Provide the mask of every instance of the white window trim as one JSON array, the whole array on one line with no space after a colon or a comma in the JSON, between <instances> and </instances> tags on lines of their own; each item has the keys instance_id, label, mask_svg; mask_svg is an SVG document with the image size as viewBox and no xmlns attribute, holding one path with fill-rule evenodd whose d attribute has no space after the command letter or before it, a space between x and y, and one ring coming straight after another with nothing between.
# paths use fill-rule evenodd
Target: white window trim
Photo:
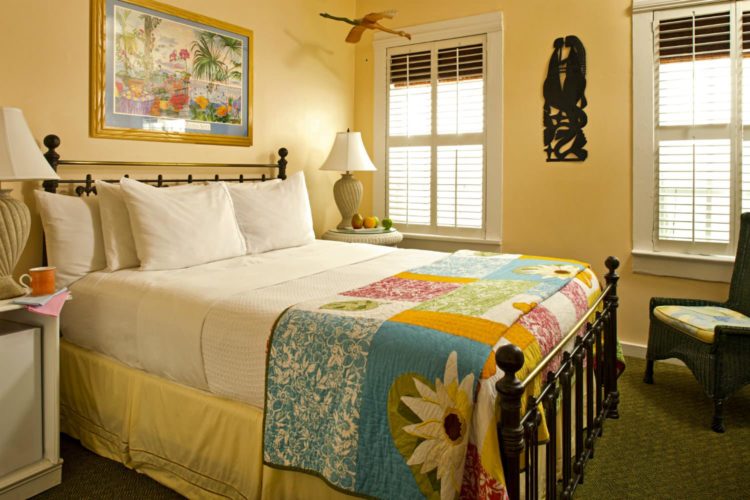
<instances>
[{"instance_id":1,"label":"white window trim","mask_svg":"<svg viewBox=\"0 0 750 500\"><path fill-rule=\"evenodd\" d=\"M374 54L374 126L373 143L375 164L380 168L374 173L373 198L373 212L384 214L386 205L385 193L386 137L387 86L386 81L386 52L388 48L476 35L486 35L486 50L487 58L486 73L487 87L498 91L486 93L486 150L485 211L485 235L484 239L458 238L453 240L466 240L499 244L502 232L502 200L489 195L502 192L502 80L501 75L503 50L502 43L502 14L495 12L451 20L400 28L412 35L411 41L378 32L374 36L373 46ZM420 235L420 239L446 239L437 235ZM497 202L490 203L490 198Z\"/></svg>"},{"instance_id":2,"label":"white window trim","mask_svg":"<svg viewBox=\"0 0 750 500\"><path fill-rule=\"evenodd\" d=\"M726 3L728 0L633 0L633 6L632 10L634 14L644 12L648 12L658 10L664 10L672 8L682 8L721 3Z\"/></svg>"},{"instance_id":3,"label":"white window trim","mask_svg":"<svg viewBox=\"0 0 750 500\"><path fill-rule=\"evenodd\" d=\"M654 69L652 57L636 57L636 54L653 54L653 31L654 11L670 8L723 3L731 3L726 1L706 0L634 0L632 30L633 74L633 248L633 271L639 273L723 282L730 282L734 260L734 256L718 255L698 255L654 250L653 238L655 165L653 148L655 139L654 106Z\"/></svg>"}]
</instances>

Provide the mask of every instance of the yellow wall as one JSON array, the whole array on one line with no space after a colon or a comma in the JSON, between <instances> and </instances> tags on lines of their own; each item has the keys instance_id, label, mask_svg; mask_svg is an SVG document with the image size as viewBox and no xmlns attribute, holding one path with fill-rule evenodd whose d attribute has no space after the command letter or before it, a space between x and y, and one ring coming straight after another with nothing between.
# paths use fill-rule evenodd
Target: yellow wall
<instances>
[{"instance_id":1,"label":"yellow wall","mask_svg":"<svg viewBox=\"0 0 750 500\"><path fill-rule=\"evenodd\" d=\"M651 296L687 296L726 299L727 285L633 274L631 270L632 189L631 184L632 113L631 80L632 73L630 0L503 0L415 0L396 2L389 0L357 0L357 15L398 7L398 15L388 26L402 27L495 11L502 12L504 25L503 98L504 111L503 194L493 199L503 204L503 251L573 257L591 262L600 275L604 272L603 260L612 253L621 259L621 340L645 345L648 331L648 301ZM585 129L590 157L583 163L546 163L542 142L542 87L554 39L569 34L578 35L587 50L587 90L589 123ZM371 149L373 130L373 68L372 35L367 34L356 50L355 125ZM372 178L362 175L367 195L363 212L372 211Z\"/></svg>"},{"instance_id":2,"label":"yellow wall","mask_svg":"<svg viewBox=\"0 0 750 500\"><path fill-rule=\"evenodd\" d=\"M354 12L354 0L278 0L272 1L224 0L168 0L163 2L253 30L255 39L254 62L254 143L252 148L95 139L88 138L88 100L89 0L4 0L0 23L0 59L4 67L0 81L0 106L14 106L22 109L35 136L40 141L45 134L54 133L63 139L59 153L67 159L153 161L243 162L272 162L279 147L289 148L289 172L305 170L317 233L336 225L338 212L332 200L332 186L338 175L317 171L331 147L335 133L352 126L354 82L354 48L343 43L339 26L317 15L326 10L352 16ZM41 258L41 232L38 217L34 216L32 232L26 251L17 267L17 274L39 263ZM8 184L17 196L22 192L33 213L32 182L21 186Z\"/></svg>"}]
</instances>

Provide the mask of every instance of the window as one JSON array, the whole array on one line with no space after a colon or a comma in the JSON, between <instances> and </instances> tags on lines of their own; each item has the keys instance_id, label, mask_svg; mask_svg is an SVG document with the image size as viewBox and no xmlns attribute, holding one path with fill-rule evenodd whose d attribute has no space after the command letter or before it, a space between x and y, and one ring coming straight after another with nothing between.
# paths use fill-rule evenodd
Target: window
<instances>
[{"instance_id":1,"label":"window","mask_svg":"<svg viewBox=\"0 0 750 500\"><path fill-rule=\"evenodd\" d=\"M656 100L656 136L658 184L657 223L657 241L660 247L693 250L706 253L729 253L732 237L731 196L732 102L731 27L729 10L699 15L693 12L686 16L657 19L655 35Z\"/></svg>"},{"instance_id":2,"label":"window","mask_svg":"<svg viewBox=\"0 0 750 500\"><path fill-rule=\"evenodd\" d=\"M376 178L375 209L391 218L405 234L500 242L500 108L499 62L500 52L499 15L493 14L405 29L414 36L411 42L391 37L376 39L376 104L375 157L379 170Z\"/></svg>"},{"instance_id":3,"label":"window","mask_svg":"<svg viewBox=\"0 0 750 500\"><path fill-rule=\"evenodd\" d=\"M750 2L722 2L682 9L648 10L648 1L634 4L633 34L634 164L634 270L715 280L726 280L731 269L731 259L735 252L740 212L750 209L750 141L743 140L745 126L750 127ZM664 262L663 256L692 258L702 263L702 271L680 262L678 271ZM711 262L719 263L717 267L706 266Z\"/></svg>"}]
</instances>

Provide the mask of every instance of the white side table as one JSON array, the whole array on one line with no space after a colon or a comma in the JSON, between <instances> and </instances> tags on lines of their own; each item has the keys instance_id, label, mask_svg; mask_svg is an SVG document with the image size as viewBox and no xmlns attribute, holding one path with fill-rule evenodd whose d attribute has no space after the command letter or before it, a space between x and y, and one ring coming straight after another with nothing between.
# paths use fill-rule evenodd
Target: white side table
<instances>
[{"instance_id":1,"label":"white side table","mask_svg":"<svg viewBox=\"0 0 750 500\"><path fill-rule=\"evenodd\" d=\"M0 477L0 500L11 500L29 498L60 483L62 464L59 447L59 318L31 313L22 306L13 304L8 300L1 300L0 305L0 319L30 325L41 329L40 349L33 351L26 349L18 352L31 352L28 360L19 359L17 363L3 364L0 368L0 376L5 377L4 370L11 370L19 366L28 368L35 366L41 367L41 391L35 396L41 398L41 408L43 417L41 426L38 430L43 444L40 457ZM14 408L0 400L0 411L5 412L21 411L21 408Z\"/></svg>"},{"instance_id":2,"label":"white side table","mask_svg":"<svg viewBox=\"0 0 750 500\"><path fill-rule=\"evenodd\" d=\"M337 241L351 243L363 243L386 246L395 246L403 240L403 235L394 228L389 231L375 232L353 232L334 230L330 230L323 234L321 238L325 240Z\"/></svg>"}]
</instances>

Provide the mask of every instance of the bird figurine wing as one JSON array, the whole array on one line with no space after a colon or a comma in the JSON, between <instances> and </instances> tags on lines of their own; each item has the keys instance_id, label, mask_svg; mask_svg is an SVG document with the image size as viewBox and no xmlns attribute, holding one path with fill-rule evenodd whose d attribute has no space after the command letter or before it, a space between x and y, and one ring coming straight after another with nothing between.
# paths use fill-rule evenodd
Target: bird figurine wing
<instances>
[{"instance_id":1,"label":"bird figurine wing","mask_svg":"<svg viewBox=\"0 0 750 500\"><path fill-rule=\"evenodd\" d=\"M349 33L345 40L346 42L351 43L358 43L360 40L363 34L367 29L366 27L360 25L352 28Z\"/></svg>"},{"instance_id":2,"label":"bird figurine wing","mask_svg":"<svg viewBox=\"0 0 750 500\"><path fill-rule=\"evenodd\" d=\"M364 32L369 29L376 29L385 32L405 37L411 39L411 35L403 31L396 31L379 24L378 21L384 19L392 19L396 13L395 9L381 12L372 12L359 19L352 19L344 17L336 16L326 13L320 13L320 16L329 19L345 22L354 26L347 35L346 42L351 43L356 43L360 41Z\"/></svg>"},{"instance_id":3,"label":"bird figurine wing","mask_svg":"<svg viewBox=\"0 0 750 500\"><path fill-rule=\"evenodd\" d=\"M364 16L361 20L363 22L369 22L373 23L383 19L392 19L397 12L393 10L389 10L391 11L377 12L370 13Z\"/></svg>"}]
</instances>

